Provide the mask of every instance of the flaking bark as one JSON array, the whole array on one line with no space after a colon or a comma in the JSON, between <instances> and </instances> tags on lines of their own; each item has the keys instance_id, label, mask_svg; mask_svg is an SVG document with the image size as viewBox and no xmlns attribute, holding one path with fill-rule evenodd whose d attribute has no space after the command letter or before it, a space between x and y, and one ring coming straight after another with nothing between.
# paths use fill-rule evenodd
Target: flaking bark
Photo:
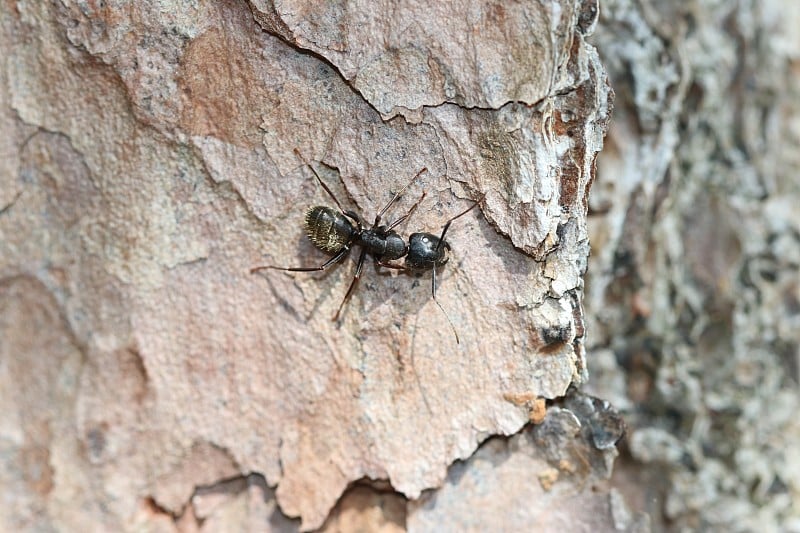
<instances>
[{"instance_id":1,"label":"flaking bark","mask_svg":"<svg viewBox=\"0 0 800 533\"><path fill-rule=\"evenodd\" d=\"M586 214L596 155L601 148L613 98L603 67L585 36L593 31L598 12L595 1L560 0L507 5L484 2L253 2L19 3L1 13L4 50L0 119L3 123L0 274L3 379L3 485L16 487L0 519L1 527L84 530L158 528L313 529L348 517L347 501L365 496L347 488L365 478L404 505L405 516L386 522L425 530L427 508L416 503L423 492L442 486L454 461L469 458L491 436L519 435L482 448L481 456L510 453L533 432L532 420L568 433L569 457L551 456L529 444L518 458L533 469L534 493L542 504L609 472L585 458L585 444L607 465L614 449L597 452L568 407L544 415L544 400L558 398L586 377L581 287L589 249ZM350 260L322 275L249 270L258 264L317 265L328 259L302 235L305 209L331 202L293 151L309 159L337 197L367 220L422 167L428 169L395 207L398 216L427 192L413 216L397 229L406 237L416 230L438 234L444 222L479 200L480 206L455 222L447 235L452 259L439 273L439 301L459 334L457 345L444 315L431 301L430 280L366 266L361 284L338 323L329 321L353 274ZM442 506L437 520L448 520L462 508Z\"/></svg>"}]
</instances>

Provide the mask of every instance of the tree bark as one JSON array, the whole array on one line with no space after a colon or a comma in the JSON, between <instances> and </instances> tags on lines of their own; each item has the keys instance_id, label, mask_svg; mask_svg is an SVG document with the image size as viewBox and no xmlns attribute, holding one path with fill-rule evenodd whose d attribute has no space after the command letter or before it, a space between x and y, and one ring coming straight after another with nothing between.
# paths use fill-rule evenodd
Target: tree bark
<instances>
[{"instance_id":1,"label":"tree bark","mask_svg":"<svg viewBox=\"0 0 800 533\"><path fill-rule=\"evenodd\" d=\"M800 483L798 366L800 339L798 324L800 237L798 159L800 84L798 76L800 10L791 2L664 2L612 0L603 3L603 14L594 39L617 94L614 116L590 199L592 255L586 286L589 389L624 411L630 430L613 482L634 508L648 513L655 531L792 531L800 528Z\"/></svg>"},{"instance_id":2,"label":"tree bark","mask_svg":"<svg viewBox=\"0 0 800 533\"><path fill-rule=\"evenodd\" d=\"M780 6L726 5L608 1L595 41L611 71L620 102L610 146L599 161L599 186L589 198L613 96L603 63L588 39L598 24L597 0L541 0L529 3L268 1L95 3L66 1L7 3L0 13L5 56L0 76L0 117L3 127L0 203L0 439L4 529L129 530L509 530L642 529L666 519L679 526L729 527L741 508L779 528L796 522L797 460L783 453L799 430L787 417L797 406L797 260L796 153L779 150L783 139L796 139L797 80L790 75L800 49ZM323 273L250 271L255 265L316 266L330 258L303 236L304 211L315 204L336 207L312 174L312 167L342 205L370 223L384 204L425 167L383 219L394 220L423 198L398 233L439 232L448 219L479 202L449 228L450 260L437 272L439 308L431 297L431 272L418 277L366 263L361 281L338 321L331 321L352 279L358 252ZM622 424L613 406L569 388L587 381L587 363L594 376L589 391L625 409L633 430L615 484L598 486L611 472ZM594 251L584 316L583 285L589 251L589 207Z\"/></svg>"}]
</instances>

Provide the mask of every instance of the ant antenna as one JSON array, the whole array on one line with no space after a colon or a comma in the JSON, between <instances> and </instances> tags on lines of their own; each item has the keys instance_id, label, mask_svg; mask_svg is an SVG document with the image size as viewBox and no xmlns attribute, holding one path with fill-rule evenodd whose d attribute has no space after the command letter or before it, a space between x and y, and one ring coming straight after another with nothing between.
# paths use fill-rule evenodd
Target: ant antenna
<instances>
[{"instance_id":1,"label":"ant antenna","mask_svg":"<svg viewBox=\"0 0 800 533\"><path fill-rule=\"evenodd\" d=\"M475 201L472 206L471 206L464 211L456 215L447 221L443 228L441 235L437 244L436 250L439 251L445 241L444 240L445 235L449 228L452 222L469 212L477 206L478 206L483 197L480 199Z\"/></svg>"},{"instance_id":2,"label":"ant antenna","mask_svg":"<svg viewBox=\"0 0 800 533\"><path fill-rule=\"evenodd\" d=\"M470 207L458 214L448 220L444 226L436 247L437 252L440 250L445 242L445 236L452 222L465 215L477 206L483 198L482 196L481 199L475 201ZM446 318L456 338L457 344L460 344L460 340L456 329L448 314L438 301L436 298L436 266L434 263L432 270L432 296L434 301Z\"/></svg>"},{"instance_id":3,"label":"ant antenna","mask_svg":"<svg viewBox=\"0 0 800 533\"><path fill-rule=\"evenodd\" d=\"M456 329L453 323L448 314L438 301L436 298L436 269L435 264L432 270L432 296L434 301L446 318L453 332L456 339L457 344L460 344L460 339Z\"/></svg>"}]
</instances>

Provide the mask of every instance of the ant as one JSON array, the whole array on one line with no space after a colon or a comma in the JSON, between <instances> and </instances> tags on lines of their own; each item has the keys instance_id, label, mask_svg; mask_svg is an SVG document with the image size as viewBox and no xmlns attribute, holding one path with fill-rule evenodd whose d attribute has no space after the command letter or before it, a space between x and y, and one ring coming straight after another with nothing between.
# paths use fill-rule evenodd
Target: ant
<instances>
[{"instance_id":1,"label":"ant","mask_svg":"<svg viewBox=\"0 0 800 533\"><path fill-rule=\"evenodd\" d=\"M378 212L370 228L355 211L344 209L334 194L322 180L312 165L295 148L294 152L303 163L310 168L317 180L339 209L323 206L313 206L305 213L304 226L308 237L317 248L334 256L318 267L283 267L267 265L250 268L250 274L266 269L300 272L323 271L342 260L349 255L352 246L359 245L361 250L352 281L332 320L337 321L344 306L351 296L361 276L363 265L367 254L371 255L379 267L415 272L432 271L432 297L449 322L458 342L459 338L449 317L436 298L436 269L445 265L449 259L447 254L452 249L444 238L452 222L475 208L478 202L446 222L440 236L424 232L412 233L407 244L394 229L409 218L426 196L425 191L406 214L386 225L381 224L383 216L417 178L428 170L423 168ZM389 262L405 258L404 265Z\"/></svg>"}]
</instances>

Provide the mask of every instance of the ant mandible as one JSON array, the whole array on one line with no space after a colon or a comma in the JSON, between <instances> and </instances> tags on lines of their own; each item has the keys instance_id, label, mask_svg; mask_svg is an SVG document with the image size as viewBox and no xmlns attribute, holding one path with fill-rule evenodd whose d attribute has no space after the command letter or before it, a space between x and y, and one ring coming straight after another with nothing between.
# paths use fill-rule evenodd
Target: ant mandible
<instances>
[{"instance_id":1,"label":"ant mandible","mask_svg":"<svg viewBox=\"0 0 800 533\"><path fill-rule=\"evenodd\" d=\"M250 268L250 274L266 269L300 272L323 271L348 256L352 246L359 245L361 250L352 281L332 320L337 321L344 306L351 296L361 276L363 265L367 254L371 255L379 267L416 272L432 271L432 297L449 322L458 342L459 338L451 320L436 298L436 268L446 265L451 247L445 240L445 236L452 222L475 208L478 202L446 222L440 236L422 232L414 233L410 236L408 245L394 229L409 218L426 196L425 191L406 214L387 225L380 224L383 216L417 178L428 170L423 168L378 212L371 227L367 227L361 217L353 211L344 209L334 194L322 180L312 165L295 149L295 153L304 164L309 167L317 180L336 205L338 210L325 206L313 206L305 213L304 226L308 237L317 248L334 256L318 267L283 267L267 265ZM401 265L388 262L405 257L405 264Z\"/></svg>"}]
</instances>

